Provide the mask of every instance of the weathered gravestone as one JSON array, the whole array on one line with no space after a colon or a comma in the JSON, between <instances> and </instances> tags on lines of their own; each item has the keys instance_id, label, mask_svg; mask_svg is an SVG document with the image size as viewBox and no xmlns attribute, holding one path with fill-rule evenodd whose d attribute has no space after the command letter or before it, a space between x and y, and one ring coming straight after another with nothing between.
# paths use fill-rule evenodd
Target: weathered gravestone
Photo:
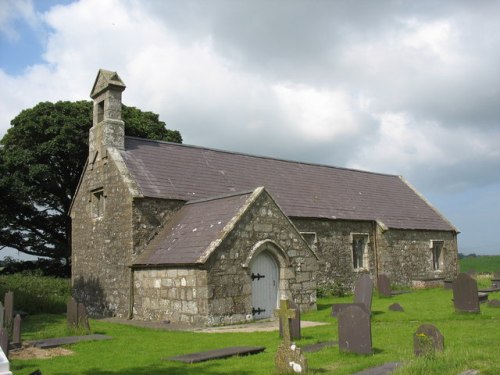
<instances>
[{"instance_id":1,"label":"weathered gravestone","mask_svg":"<svg viewBox=\"0 0 500 375\"><path fill-rule=\"evenodd\" d=\"M350 305L340 311L338 318L339 351L343 352L347 352L359 354L372 354L372 348L371 325L370 314L364 309L356 305Z\"/></svg>"},{"instance_id":2,"label":"weathered gravestone","mask_svg":"<svg viewBox=\"0 0 500 375\"><path fill-rule=\"evenodd\" d=\"M404 312L404 308L398 303L394 303L390 305L389 308L390 311L395 311Z\"/></svg>"},{"instance_id":3,"label":"weathered gravestone","mask_svg":"<svg viewBox=\"0 0 500 375\"><path fill-rule=\"evenodd\" d=\"M275 366L277 374L293 374L298 373L303 374L307 373L307 360L301 352L301 349L291 342L291 330L289 320L296 318L296 310L290 309L288 300L281 300L279 309L275 311L275 316L279 317L282 325L283 340L278 349L275 358Z\"/></svg>"},{"instance_id":4,"label":"weathered gravestone","mask_svg":"<svg viewBox=\"0 0 500 375\"><path fill-rule=\"evenodd\" d=\"M354 303L340 304L336 304L332 305L332 309L331 316L337 317L339 315L340 311L349 306L354 305L364 305L364 309L370 314L371 312L371 308L373 292L373 282L368 274L363 274L357 281L355 285L354 292Z\"/></svg>"},{"instance_id":5,"label":"weathered gravestone","mask_svg":"<svg viewBox=\"0 0 500 375\"><path fill-rule=\"evenodd\" d=\"M289 323L291 335L290 339L293 340L297 340L301 339L301 330L300 311L299 307L292 301L289 301L289 308L294 309L296 312L296 318L291 318L289 319ZM279 322L279 331L280 337L283 337L283 325L281 319Z\"/></svg>"},{"instance_id":6,"label":"weathered gravestone","mask_svg":"<svg viewBox=\"0 0 500 375\"><path fill-rule=\"evenodd\" d=\"M14 317L12 340L12 345L16 348L22 347L21 346L21 327L22 321L21 317L18 313L15 318Z\"/></svg>"},{"instance_id":7,"label":"weathered gravestone","mask_svg":"<svg viewBox=\"0 0 500 375\"><path fill-rule=\"evenodd\" d=\"M428 324L424 324L419 326L417 330L413 335L414 347L414 354L417 356L433 356L437 352L442 352L444 349L444 337L440 332L434 325Z\"/></svg>"},{"instance_id":8,"label":"weathered gravestone","mask_svg":"<svg viewBox=\"0 0 500 375\"><path fill-rule=\"evenodd\" d=\"M392 296L392 292L390 284L390 281L387 275L383 274L378 275L377 284L377 288L380 296L386 297L390 297Z\"/></svg>"},{"instance_id":9,"label":"weathered gravestone","mask_svg":"<svg viewBox=\"0 0 500 375\"><path fill-rule=\"evenodd\" d=\"M12 291L8 291L10 292L5 293L4 300L4 327L6 327L7 328L10 333L12 329L13 310L14 306L14 295Z\"/></svg>"},{"instance_id":10,"label":"weathered gravestone","mask_svg":"<svg viewBox=\"0 0 500 375\"><path fill-rule=\"evenodd\" d=\"M469 312L476 313L480 312L478 292L477 284L476 280L469 275L464 273L460 273L456 279L453 284L453 298L455 310L461 312Z\"/></svg>"},{"instance_id":11,"label":"weathered gravestone","mask_svg":"<svg viewBox=\"0 0 500 375\"><path fill-rule=\"evenodd\" d=\"M81 303L77 303L75 299L71 298L67 304L67 324L69 329L74 331L83 330L88 334L90 333L90 327L86 310L85 306Z\"/></svg>"},{"instance_id":12,"label":"weathered gravestone","mask_svg":"<svg viewBox=\"0 0 500 375\"><path fill-rule=\"evenodd\" d=\"M500 300L496 299L493 299L489 301L488 305L491 307L500 307Z\"/></svg>"},{"instance_id":13,"label":"weathered gravestone","mask_svg":"<svg viewBox=\"0 0 500 375\"><path fill-rule=\"evenodd\" d=\"M4 308L2 302L0 302L0 328L4 327Z\"/></svg>"}]
</instances>

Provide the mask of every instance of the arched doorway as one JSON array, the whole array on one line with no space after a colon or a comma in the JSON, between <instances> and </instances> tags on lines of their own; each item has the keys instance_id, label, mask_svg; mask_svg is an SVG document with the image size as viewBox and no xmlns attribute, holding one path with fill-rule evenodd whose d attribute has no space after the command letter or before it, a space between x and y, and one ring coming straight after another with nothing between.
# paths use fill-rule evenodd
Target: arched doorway
<instances>
[{"instance_id":1,"label":"arched doorway","mask_svg":"<svg viewBox=\"0 0 500 375\"><path fill-rule=\"evenodd\" d=\"M262 251L253 260L251 266L252 290L252 313L254 319L262 319L272 317L273 313L277 306L277 302L279 285L279 268L277 263L273 256L268 251Z\"/></svg>"}]
</instances>

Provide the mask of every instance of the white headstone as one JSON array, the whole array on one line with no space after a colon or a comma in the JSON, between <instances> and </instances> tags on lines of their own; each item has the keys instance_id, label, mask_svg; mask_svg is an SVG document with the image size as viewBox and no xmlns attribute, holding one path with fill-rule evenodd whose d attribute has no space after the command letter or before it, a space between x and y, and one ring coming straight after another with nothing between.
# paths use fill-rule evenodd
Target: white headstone
<instances>
[{"instance_id":1,"label":"white headstone","mask_svg":"<svg viewBox=\"0 0 500 375\"><path fill-rule=\"evenodd\" d=\"M12 375L12 373L10 370L10 364L5 354L1 348L0 349L0 375Z\"/></svg>"}]
</instances>

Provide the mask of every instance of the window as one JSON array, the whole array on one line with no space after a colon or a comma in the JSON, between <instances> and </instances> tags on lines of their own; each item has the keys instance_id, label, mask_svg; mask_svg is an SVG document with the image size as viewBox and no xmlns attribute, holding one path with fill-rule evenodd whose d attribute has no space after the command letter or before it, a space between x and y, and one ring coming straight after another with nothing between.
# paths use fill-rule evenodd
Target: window
<instances>
[{"instance_id":1,"label":"window","mask_svg":"<svg viewBox=\"0 0 500 375\"><path fill-rule=\"evenodd\" d=\"M97 123L100 123L104 118L104 100L97 104Z\"/></svg>"},{"instance_id":2,"label":"window","mask_svg":"<svg viewBox=\"0 0 500 375\"><path fill-rule=\"evenodd\" d=\"M352 251L353 267L356 271L356 269L368 269L368 254L367 249L368 239L368 235L364 234L352 234Z\"/></svg>"},{"instance_id":3,"label":"window","mask_svg":"<svg viewBox=\"0 0 500 375\"><path fill-rule=\"evenodd\" d=\"M314 232L301 232L301 234L309 246L314 250L316 249L317 239L316 233Z\"/></svg>"},{"instance_id":4,"label":"window","mask_svg":"<svg viewBox=\"0 0 500 375\"><path fill-rule=\"evenodd\" d=\"M439 270L440 268L441 261L441 257L443 245L443 241L431 241L431 245L432 261L433 270Z\"/></svg>"},{"instance_id":5,"label":"window","mask_svg":"<svg viewBox=\"0 0 500 375\"><path fill-rule=\"evenodd\" d=\"M105 206L105 198L104 193L102 187L101 189L95 190L92 193L91 197L92 217L95 218L100 218L104 216Z\"/></svg>"}]
</instances>

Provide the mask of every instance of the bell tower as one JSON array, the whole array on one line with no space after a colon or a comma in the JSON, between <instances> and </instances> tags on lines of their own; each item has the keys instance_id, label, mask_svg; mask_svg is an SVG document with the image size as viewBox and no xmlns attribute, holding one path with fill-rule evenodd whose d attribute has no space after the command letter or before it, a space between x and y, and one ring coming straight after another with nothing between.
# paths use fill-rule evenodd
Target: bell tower
<instances>
[{"instance_id":1,"label":"bell tower","mask_svg":"<svg viewBox=\"0 0 500 375\"><path fill-rule=\"evenodd\" d=\"M89 162L92 164L97 161L107 157L107 147L113 147L122 150L124 149L124 123L121 118L122 106L122 92L125 90L126 86L116 72L100 69L98 73L90 95L94 102L93 111L93 124L89 134Z\"/></svg>"}]
</instances>

